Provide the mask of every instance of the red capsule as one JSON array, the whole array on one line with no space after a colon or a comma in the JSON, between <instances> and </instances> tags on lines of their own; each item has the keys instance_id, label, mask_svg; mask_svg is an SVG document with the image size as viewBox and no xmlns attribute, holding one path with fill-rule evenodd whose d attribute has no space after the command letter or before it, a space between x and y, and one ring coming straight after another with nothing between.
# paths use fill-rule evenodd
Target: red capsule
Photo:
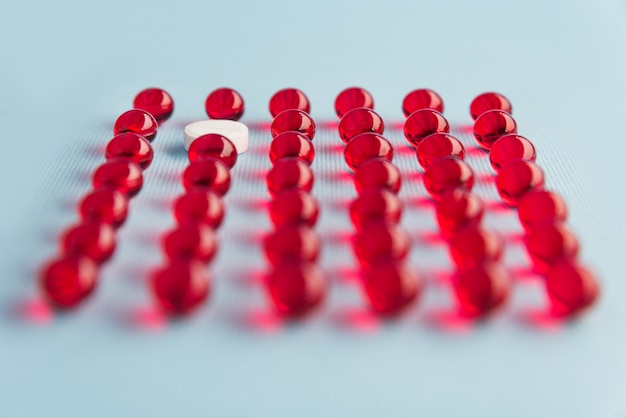
<instances>
[{"instance_id":1,"label":"red capsule","mask_svg":"<svg viewBox=\"0 0 626 418\"><path fill-rule=\"evenodd\" d=\"M402 184L402 179L400 171L393 163L383 158L374 158L364 162L359 165L354 177L355 186L358 194L370 189L375 189L384 188L394 193L398 193Z\"/></svg>"},{"instance_id":2,"label":"red capsule","mask_svg":"<svg viewBox=\"0 0 626 418\"><path fill-rule=\"evenodd\" d=\"M480 95L473 99L470 106L470 113L474 121L481 115L487 111L492 110L502 110L512 115L512 106L510 102L506 97L499 93L491 92L480 94Z\"/></svg>"},{"instance_id":3,"label":"red capsule","mask_svg":"<svg viewBox=\"0 0 626 418\"><path fill-rule=\"evenodd\" d=\"M40 284L45 297L57 307L62 308L74 308L93 292L97 284L98 268L94 261L86 257L74 255L69 255L50 261L43 269L40 278Z\"/></svg>"},{"instance_id":4,"label":"red capsule","mask_svg":"<svg viewBox=\"0 0 626 418\"><path fill-rule=\"evenodd\" d=\"M92 177L92 182L94 189L103 188L111 188L119 191L130 197L136 195L141 189L143 185L143 177L141 167L129 160L125 159L116 159L108 161L97 168Z\"/></svg>"},{"instance_id":5,"label":"red capsule","mask_svg":"<svg viewBox=\"0 0 626 418\"><path fill-rule=\"evenodd\" d=\"M315 262L319 256L320 246L319 238L312 229L303 225L286 225L269 234L265 239L264 244L265 255L270 264L277 265L288 261L307 262Z\"/></svg>"},{"instance_id":6,"label":"red capsule","mask_svg":"<svg viewBox=\"0 0 626 418\"><path fill-rule=\"evenodd\" d=\"M273 140L271 144L269 156L273 165L278 160L283 158L292 157L300 159L310 165L312 163L315 156L315 150L311 141L302 133L289 131L277 135Z\"/></svg>"},{"instance_id":7,"label":"red capsule","mask_svg":"<svg viewBox=\"0 0 626 418\"><path fill-rule=\"evenodd\" d=\"M106 160L122 158L131 160L138 165L144 170L148 168L153 159L153 151L151 145L146 139L139 135L131 132L128 132L117 135L111 139L107 145L105 153Z\"/></svg>"},{"instance_id":8,"label":"red capsule","mask_svg":"<svg viewBox=\"0 0 626 418\"><path fill-rule=\"evenodd\" d=\"M435 133L449 133L450 129L449 123L442 114L432 109L420 109L409 115L404 124L404 133L405 137L410 144L416 147L426 137Z\"/></svg>"},{"instance_id":9,"label":"red capsule","mask_svg":"<svg viewBox=\"0 0 626 418\"><path fill-rule=\"evenodd\" d=\"M402 106L403 112L406 118L412 113L418 110L425 109L433 109L443 114L444 108L444 102L438 93L430 89L418 89L412 91L406 95L403 101Z\"/></svg>"},{"instance_id":10,"label":"red capsule","mask_svg":"<svg viewBox=\"0 0 626 418\"><path fill-rule=\"evenodd\" d=\"M316 199L309 194L300 190L294 189L279 192L270 203L269 211L272 222L277 229L285 225L296 224L300 224L312 227L316 224L319 213L319 205Z\"/></svg>"},{"instance_id":11,"label":"red capsule","mask_svg":"<svg viewBox=\"0 0 626 418\"><path fill-rule=\"evenodd\" d=\"M575 234L564 224L545 224L531 228L527 233L526 238L527 250L533 261L537 271L542 272L548 271L550 266L562 259L573 259L577 257L579 250L579 242Z\"/></svg>"},{"instance_id":12,"label":"red capsule","mask_svg":"<svg viewBox=\"0 0 626 418\"><path fill-rule=\"evenodd\" d=\"M516 122L510 114L504 111L498 110L491 110L480 115L474 124L473 133L476 140L481 147L487 150L490 150L492 146L497 140L506 135L517 133L517 127Z\"/></svg>"},{"instance_id":13,"label":"red capsule","mask_svg":"<svg viewBox=\"0 0 626 418\"><path fill-rule=\"evenodd\" d=\"M271 300L276 310L282 315L289 317L298 317L308 313L322 303L325 295L325 282L323 274L317 266L309 263L292 262L289 262L274 266L267 279L267 289Z\"/></svg>"},{"instance_id":14,"label":"red capsule","mask_svg":"<svg viewBox=\"0 0 626 418\"><path fill-rule=\"evenodd\" d=\"M439 200L446 193L456 189L468 191L472 189L474 182L474 173L467 163L454 157L446 157L433 162L426 170L424 176L424 186L434 200Z\"/></svg>"},{"instance_id":15,"label":"red capsule","mask_svg":"<svg viewBox=\"0 0 626 418\"><path fill-rule=\"evenodd\" d=\"M213 259L217 251L217 238L212 228L206 225L198 223L188 223L178 226L166 234L163 239L163 248L169 259L172 262L176 260L190 260L195 259L207 263Z\"/></svg>"},{"instance_id":16,"label":"red capsule","mask_svg":"<svg viewBox=\"0 0 626 418\"><path fill-rule=\"evenodd\" d=\"M498 174L496 180L496 185L501 198L504 203L510 206L517 206L519 200L528 192L542 189L545 181L543 172L541 168L533 162L525 160L514 160L504 165Z\"/></svg>"},{"instance_id":17,"label":"red capsule","mask_svg":"<svg viewBox=\"0 0 626 418\"><path fill-rule=\"evenodd\" d=\"M211 288L210 278L204 266L200 261L194 260L177 260L171 262L153 274L151 280L152 289L159 306L167 313L173 315L181 315L188 314L201 306L205 301L209 295Z\"/></svg>"},{"instance_id":18,"label":"red capsule","mask_svg":"<svg viewBox=\"0 0 626 418\"><path fill-rule=\"evenodd\" d=\"M207 97L205 103L205 110L210 119L225 119L237 121L242 117L245 109L245 104L241 95L236 91L230 88L219 88L210 93Z\"/></svg>"},{"instance_id":19,"label":"red capsule","mask_svg":"<svg viewBox=\"0 0 626 418\"><path fill-rule=\"evenodd\" d=\"M435 161L441 158L448 157L456 157L463 160L465 156L465 149L462 143L453 136L446 133L435 133L424 138L417 147L416 152L417 159L420 165L425 169L426 169Z\"/></svg>"},{"instance_id":20,"label":"red capsule","mask_svg":"<svg viewBox=\"0 0 626 418\"><path fill-rule=\"evenodd\" d=\"M307 113L310 113L310 103L308 98L301 90L294 88L287 88L277 91L271 98L269 104L269 110L272 117L275 117L284 110L293 109L301 110Z\"/></svg>"},{"instance_id":21,"label":"red capsule","mask_svg":"<svg viewBox=\"0 0 626 418\"><path fill-rule=\"evenodd\" d=\"M484 215L484 203L478 196L467 191L457 189L449 192L443 195L437 204L436 209L436 215L440 230L445 235L449 236L459 229L466 227L478 227Z\"/></svg>"},{"instance_id":22,"label":"red capsule","mask_svg":"<svg viewBox=\"0 0 626 418\"><path fill-rule=\"evenodd\" d=\"M474 317L485 316L503 305L507 300L510 293L510 276L506 269L499 263L484 263L471 267L457 270L454 277L454 286L455 294L460 312L465 315Z\"/></svg>"},{"instance_id":23,"label":"red capsule","mask_svg":"<svg viewBox=\"0 0 626 418\"><path fill-rule=\"evenodd\" d=\"M364 276L364 289L369 301L371 308L376 312L382 315L389 316L397 315L408 307L417 300L421 292L422 284L422 280L416 272L408 268L404 263L391 261L385 261L374 265L366 270Z\"/></svg>"},{"instance_id":24,"label":"red capsule","mask_svg":"<svg viewBox=\"0 0 626 418\"><path fill-rule=\"evenodd\" d=\"M97 264L101 264L108 260L113 255L116 245L115 230L108 224L97 222L87 222L75 226L66 231L62 239L62 246L64 254L69 255L85 256L91 259Z\"/></svg>"},{"instance_id":25,"label":"red capsule","mask_svg":"<svg viewBox=\"0 0 626 418\"><path fill-rule=\"evenodd\" d=\"M334 107L337 114L340 119L349 111L355 108L367 108L374 109L374 103L372 95L365 89L358 87L352 87L346 89L339 93L335 100Z\"/></svg>"},{"instance_id":26,"label":"red capsule","mask_svg":"<svg viewBox=\"0 0 626 418\"><path fill-rule=\"evenodd\" d=\"M157 121L162 122L168 119L172 114L174 110L174 102L170 94L164 90L159 88L148 88L140 92L134 97L133 108L143 110L154 116Z\"/></svg>"},{"instance_id":27,"label":"red capsule","mask_svg":"<svg viewBox=\"0 0 626 418\"><path fill-rule=\"evenodd\" d=\"M358 135L351 139L345 147L344 152L344 157L346 162L351 169L356 171L359 165L369 160L376 158L381 158L392 161L394 153L391 143L386 139L380 135L372 133L364 133Z\"/></svg>"},{"instance_id":28,"label":"red capsule","mask_svg":"<svg viewBox=\"0 0 626 418\"><path fill-rule=\"evenodd\" d=\"M267 175L266 180L267 187L269 192L273 196L282 191L290 189L299 189L308 192L312 191L314 180L313 173L308 165L299 159L295 158L284 158L277 161Z\"/></svg>"},{"instance_id":29,"label":"red capsule","mask_svg":"<svg viewBox=\"0 0 626 418\"><path fill-rule=\"evenodd\" d=\"M546 223L556 223L566 221L568 216L568 210L565 202L560 195L554 192L545 190L535 190L526 193L518 200L518 213L520 221L526 229Z\"/></svg>"},{"instance_id":30,"label":"red capsule","mask_svg":"<svg viewBox=\"0 0 626 418\"><path fill-rule=\"evenodd\" d=\"M124 194L116 190L105 188L101 188L91 192L83 198L79 205L79 211L83 221L94 221L107 223L115 227L119 227L125 222L128 212L128 199Z\"/></svg>"},{"instance_id":31,"label":"red capsule","mask_svg":"<svg viewBox=\"0 0 626 418\"><path fill-rule=\"evenodd\" d=\"M340 138L342 139L344 143L348 143L351 139L360 134L368 132L380 134L384 133L384 124L382 119L374 110L367 108L355 108L346 113L340 120L338 128Z\"/></svg>"},{"instance_id":32,"label":"red capsule","mask_svg":"<svg viewBox=\"0 0 626 418\"><path fill-rule=\"evenodd\" d=\"M529 140L522 136L515 134L509 134L501 137L493 143L489 155L491 165L495 171L499 171L502 166L511 161L519 159L523 159L531 161L535 161L536 157L536 153L534 145Z\"/></svg>"},{"instance_id":33,"label":"red capsule","mask_svg":"<svg viewBox=\"0 0 626 418\"><path fill-rule=\"evenodd\" d=\"M155 118L149 113L145 111L137 109L133 109L125 112L119 116L114 125L114 134L117 135L128 132L137 134L145 138L146 140L151 141L156 137L158 124Z\"/></svg>"},{"instance_id":34,"label":"red capsule","mask_svg":"<svg viewBox=\"0 0 626 418\"><path fill-rule=\"evenodd\" d=\"M289 109L282 112L275 117L271 125L271 134L274 139L280 134L291 131L298 132L306 136L309 140L313 140L315 134L316 126L314 121L309 114L303 111L295 109Z\"/></svg>"},{"instance_id":35,"label":"red capsule","mask_svg":"<svg viewBox=\"0 0 626 418\"><path fill-rule=\"evenodd\" d=\"M215 229L221 225L224 217L224 210L223 205L218 195L213 191L206 189L195 189L187 192L179 197L174 204L174 216L180 225L190 222L203 223Z\"/></svg>"},{"instance_id":36,"label":"red capsule","mask_svg":"<svg viewBox=\"0 0 626 418\"><path fill-rule=\"evenodd\" d=\"M220 160L230 168L234 166L237 160L237 150L233 143L226 137L222 135L214 133L210 133L199 137L194 140L189 147L188 154L188 158L190 162L200 161L199 160L215 158Z\"/></svg>"},{"instance_id":37,"label":"red capsule","mask_svg":"<svg viewBox=\"0 0 626 418\"><path fill-rule=\"evenodd\" d=\"M401 218L403 209L403 205L400 199L394 194L387 190L378 188L380 189L368 189L364 191L355 199L350 203L350 217L353 224L357 229L362 230L370 224L382 221L393 224L398 224Z\"/></svg>"},{"instance_id":38,"label":"red capsule","mask_svg":"<svg viewBox=\"0 0 626 418\"><path fill-rule=\"evenodd\" d=\"M370 266L376 263L386 261L400 261L406 258L410 248L410 241L406 232L396 225L388 224L382 222L372 223L355 235L354 244L354 251L361 265L366 266Z\"/></svg>"},{"instance_id":39,"label":"red capsule","mask_svg":"<svg viewBox=\"0 0 626 418\"><path fill-rule=\"evenodd\" d=\"M190 163L183 173L183 182L184 188L188 191L194 188L204 188L209 189L221 196L225 195L230 188L231 178L228 166L223 163L220 160L214 159L205 159Z\"/></svg>"},{"instance_id":40,"label":"red capsule","mask_svg":"<svg viewBox=\"0 0 626 418\"><path fill-rule=\"evenodd\" d=\"M593 272L586 267L579 264L575 261L565 259L552 266L545 279L547 292L555 312L560 315L569 316L573 316L579 314L594 304L598 298L600 292L598 282Z\"/></svg>"},{"instance_id":41,"label":"red capsule","mask_svg":"<svg viewBox=\"0 0 626 418\"><path fill-rule=\"evenodd\" d=\"M501 260L504 248L504 243L502 237L493 231L475 227L466 227L454 232L450 239L449 245L451 257L458 268L469 268L473 266L487 262L496 262Z\"/></svg>"}]
</instances>

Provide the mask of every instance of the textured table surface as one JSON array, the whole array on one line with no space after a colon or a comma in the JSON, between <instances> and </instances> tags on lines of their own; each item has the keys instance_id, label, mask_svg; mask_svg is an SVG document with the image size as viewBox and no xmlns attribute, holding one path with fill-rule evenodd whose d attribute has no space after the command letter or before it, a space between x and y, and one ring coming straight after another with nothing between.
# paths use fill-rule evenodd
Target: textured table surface
<instances>
[{"instance_id":1,"label":"textured table surface","mask_svg":"<svg viewBox=\"0 0 626 418\"><path fill-rule=\"evenodd\" d=\"M621 128L626 110L626 4L623 0L526 2L293 2L272 0L197 4L111 1L98 3L25 1L5 6L0 19L0 197L0 417L214 416L219 417L377 417L381 416L472 417L626 417L625 247L622 185L626 146ZM407 91L427 86L441 93L455 134L472 147L468 106L475 94L493 89L511 98L520 133L534 141L549 187L564 194L570 208L570 224L582 241L582 259L599 273L603 293L599 304L581 320L566 325L543 321L540 311L545 302L540 281L526 273L516 214L491 207L486 222L509 238L506 263L518 274L510 306L489 321L471 326L453 320L445 277L450 268L444 246L431 239L435 228L432 207L425 202L416 161L402 136L400 103ZM182 146L182 129L187 122L205 118L203 102L209 91L226 84L243 93L247 108L242 121L251 127L251 147L234 168L219 256L211 267L215 290L208 305L190 319L166 323L154 312L146 285L149 271L161 262L158 237L173 225L170 202L182 190L179 175L187 160ZM407 207L402 224L415 242L409 263L423 274L428 285L419 304L397 321L382 322L368 314L354 275L355 264L345 237L351 230L345 204L356 194L346 172L331 103L339 91L354 84L371 90L406 179L401 196ZM312 115L318 123L315 194L323 205L318 229L325 243L321 263L328 277L329 297L322 310L303 323L285 324L273 318L259 282L264 266L258 238L270 228L263 203L267 198L263 177L269 165L268 99L276 90L290 85L303 89L312 101ZM130 218L120 231L118 253L103 269L99 291L79 311L54 315L41 302L35 279L39 266L56 252L59 233L76 220L75 203L89 188L89 175L100 162L116 116L130 107L135 93L148 86L164 87L174 96L176 111L154 140L155 160L145 176L145 188L132 203ZM491 202L497 198L484 154L471 151L469 161L481 174L476 191Z\"/></svg>"}]
</instances>

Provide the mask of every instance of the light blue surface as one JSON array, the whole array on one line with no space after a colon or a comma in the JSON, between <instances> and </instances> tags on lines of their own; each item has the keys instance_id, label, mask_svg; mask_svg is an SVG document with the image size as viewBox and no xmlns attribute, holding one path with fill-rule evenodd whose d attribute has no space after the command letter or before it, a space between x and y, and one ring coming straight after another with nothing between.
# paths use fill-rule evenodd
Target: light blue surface
<instances>
[{"instance_id":1,"label":"light blue surface","mask_svg":"<svg viewBox=\"0 0 626 418\"><path fill-rule=\"evenodd\" d=\"M0 417L321 417L423 416L428 417L626 417L626 303L623 178L626 149L622 128L626 107L626 8L623 0L591 2L546 1L402 2L197 2L15 2L3 5L0 15L0 197ZM523 313L542 304L539 281L516 281L511 307L488 322L459 333L440 325L438 313L450 306L448 290L435 282L433 272L448 267L443 249L418 241L410 263L424 272L429 284L420 305L396 323L358 322L367 329L351 327L364 306L355 283L338 279L337 270L353 265L347 246L330 240L335 231L350 231L345 210L337 206L354 195L351 184L334 181L330 175L344 169L341 155L329 151L338 140L331 130L322 130L315 141L320 151L314 167L318 177L315 193L325 205L319 228L326 241L323 264L332 280L326 308L304 324L276 327L264 320L267 304L251 273L264 267L259 248L244 239L269 227L263 210L250 210L250 203L266 197L263 181L254 176L269 166L263 147L270 140L266 132L253 132L253 150L242 156L235 170L219 259L214 263L215 292L209 305L192 318L156 329L138 325L149 315L150 298L145 286L146 272L159 264L158 238L172 223L168 203L181 190L176 177L185 164L181 128L189 121L204 118L203 102L208 92L223 85L236 87L247 101L244 122L269 120L266 103L276 89L296 85L308 94L316 121L333 120L332 103L337 92L350 85L363 85L374 94L377 109L386 121L401 121L400 100L411 89L425 85L439 91L446 102L446 116L456 125L470 123L467 107L474 95L486 90L501 91L512 99L521 133L535 141L550 187L563 193L571 208L570 224L581 238L584 259L600 273L603 290L601 303L581 321L550 330L530 325ZM78 312L37 320L35 271L54 252L59 232L75 221L76 199L89 189L89 175L99 163L115 117L130 106L136 92L153 84L168 89L176 101L175 116L162 127L155 142L155 162L146 174L146 187L132 203L131 218L121 231L118 254L105 268L97 295ZM416 236L434 229L431 211L411 206L402 224ZM489 216L490 225L515 231L515 217L510 214ZM424 193L418 182L406 182L402 196L408 200ZM418 167L412 155L401 153L396 160L405 173ZM493 196L492 184L477 187L484 196ZM393 143L403 144L399 131L388 132ZM507 260L515 266L520 255L513 250ZM485 160L471 161L486 172Z\"/></svg>"}]
</instances>

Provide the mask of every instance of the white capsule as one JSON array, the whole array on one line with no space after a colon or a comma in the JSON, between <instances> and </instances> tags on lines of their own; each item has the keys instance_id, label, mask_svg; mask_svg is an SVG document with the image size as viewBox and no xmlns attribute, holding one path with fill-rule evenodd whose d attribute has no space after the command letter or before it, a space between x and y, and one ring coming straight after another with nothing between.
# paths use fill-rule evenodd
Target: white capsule
<instances>
[{"instance_id":1,"label":"white capsule","mask_svg":"<svg viewBox=\"0 0 626 418\"><path fill-rule=\"evenodd\" d=\"M219 134L228 138L235 146L239 155L248 149L249 135L248 127L240 122L229 120L211 119L191 123L184 128L184 146L187 151L193 141L200 136L211 133Z\"/></svg>"}]
</instances>

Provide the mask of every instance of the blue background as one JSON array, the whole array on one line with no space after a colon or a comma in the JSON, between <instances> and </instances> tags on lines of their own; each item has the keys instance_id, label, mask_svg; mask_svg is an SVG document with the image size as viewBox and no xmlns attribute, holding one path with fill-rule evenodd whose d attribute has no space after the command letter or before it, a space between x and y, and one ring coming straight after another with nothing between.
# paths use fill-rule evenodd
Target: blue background
<instances>
[{"instance_id":1,"label":"blue background","mask_svg":"<svg viewBox=\"0 0 626 418\"><path fill-rule=\"evenodd\" d=\"M578 1L304 2L270 0L265 2L19 1L0 6L0 197L0 417L218 416L239 417L312 417L327 416L626 417L625 260L623 200L624 158L623 123L626 112L626 3L619 0ZM270 316L257 278L264 264L255 237L269 228L264 210L250 208L267 196L260 175L269 165L266 155L267 131L252 132L252 148L235 167L219 259L213 265L215 293L206 308L190 319L166 324L153 312L145 283L149 269L159 264L158 237L173 224L168 205L181 190L177 176L185 165L181 129L187 122L205 118L203 103L208 92L223 85L235 87L246 99L244 122L268 122L267 101L277 89L296 85L308 94L316 121L333 121L333 97L346 86L361 85L371 91L384 121L401 121L400 104L405 93L420 86L436 89L446 101L446 116L457 127L471 123L467 109L473 96L489 89L510 96L521 133L534 141L550 187L564 194L571 210L570 224L582 241L584 260L598 271L604 289L600 304L582 320L565 325L539 323L528 308L543 305L539 280L517 281L511 306L488 322L468 327L448 323L449 290L438 284L436 271L449 268L444 250L418 240L410 261L430 283L419 306L394 323L382 323L367 315L355 283L336 272L353 267L348 246L336 240L335 231L351 231L342 203L354 194L352 186L332 176L345 168L340 154L331 152L338 140L331 129L319 129L316 193L325 207L319 228L327 243L322 261L330 277L330 299L322 311L303 324L283 325ZM130 107L137 91L155 85L169 90L176 103L175 116L162 127L155 142L155 163L146 173L146 187L134 202L114 260L104 268L98 293L76 313L52 315L40 302L35 279L38 266L55 253L58 234L75 220L75 203L89 188L89 175L99 163L115 117ZM409 206L402 225L411 231L434 231L432 212ZM515 232L514 214L491 214L488 223ZM408 182L402 191L404 200L424 193L418 182ZM406 152L395 159L405 172L418 166ZM523 260L519 248L506 256L513 267ZM492 186L483 184L476 190L493 198ZM390 130L389 139L403 145L400 132ZM487 173L485 160L472 161Z\"/></svg>"}]
</instances>

